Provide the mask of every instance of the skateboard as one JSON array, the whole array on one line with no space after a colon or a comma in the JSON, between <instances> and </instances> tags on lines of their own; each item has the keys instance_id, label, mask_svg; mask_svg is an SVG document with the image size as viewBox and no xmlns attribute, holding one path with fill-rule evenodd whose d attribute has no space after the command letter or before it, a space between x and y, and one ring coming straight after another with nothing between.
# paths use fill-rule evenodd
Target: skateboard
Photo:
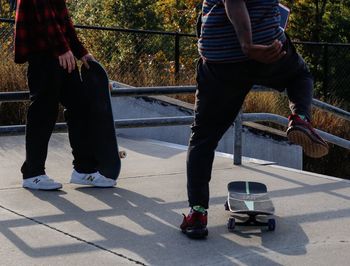
<instances>
[{"instance_id":1,"label":"skateboard","mask_svg":"<svg viewBox=\"0 0 350 266\"><path fill-rule=\"evenodd\" d=\"M89 61L89 70L82 64L81 71L81 76L89 108L88 112L89 118L89 131L93 145L94 153L97 163L97 167L100 173L106 177L115 179L119 176L121 165L121 159L126 157L126 151L119 151L116 134L112 109L108 75L102 65L96 61Z\"/></svg>"},{"instance_id":2,"label":"skateboard","mask_svg":"<svg viewBox=\"0 0 350 266\"><path fill-rule=\"evenodd\" d=\"M227 200L225 204L225 209L231 212L231 216L228 220L227 226L229 231L233 231L236 225L239 226L260 226L267 227L268 231L274 231L276 226L275 219L271 218L265 221L261 219L265 216L272 216L275 210L272 202L268 195L267 188L264 184L256 182L236 181L228 184L228 195ZM247 216L249 217L242 221L236 221L237 217L243 218L240 216Z\"/></svg>"},{"instance_id":3,"label":"skateboard","mask_svg":"<svg viewBox=\"0 0 350 266\"><path fill-rule=\"evenodd\" d=\"M279 4L279 8L281 19L280 24L280 28L284 30L288 27L287 26L290 14L290 9L287 7L281 4Z\"/></svg>"}]
</instances>

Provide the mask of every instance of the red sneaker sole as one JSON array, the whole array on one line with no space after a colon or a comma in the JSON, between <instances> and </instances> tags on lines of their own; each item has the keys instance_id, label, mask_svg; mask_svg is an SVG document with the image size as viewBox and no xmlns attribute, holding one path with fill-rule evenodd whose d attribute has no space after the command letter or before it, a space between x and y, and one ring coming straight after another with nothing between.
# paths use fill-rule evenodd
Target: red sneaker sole
<instances>
[{"instance_id":1,"label":"red sneaker sole","mask_svg":"<svg viewBox=\"0 0 350 266\"><path fill-rule=\"evenodd\" d=\"M190 238L195 239L199 239L206 238L208 236L208 232L207 228L203 229L186 229L181 231L188 236Z\"/></svg>"},{"instance_id":2,"label":"red sneaker sole","mask_svg":"<svg viewBox=\"0 0 350 266\"><path fill-rule=\"evenodd\" d=\"M289 140L290 141L295 144L302 146L304 153L308 156L314 158L319 158L324 156L328 154L329 150L328 145L313 141L312 138L302 131L298 130L292 130L288 132L287 136Z\"/></svg>"}]
</instances>

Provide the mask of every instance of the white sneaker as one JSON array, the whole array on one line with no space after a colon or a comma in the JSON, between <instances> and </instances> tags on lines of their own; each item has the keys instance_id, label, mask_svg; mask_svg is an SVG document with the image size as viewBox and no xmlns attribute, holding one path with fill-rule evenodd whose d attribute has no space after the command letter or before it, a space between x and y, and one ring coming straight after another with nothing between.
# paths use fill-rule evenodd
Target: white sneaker
<instances>
[{"instance_id":1,"label":"white sneaker","mask_svg":"<svg viewBox=\"0 0 350 266\"><path fill-rule=\"evenodd\" d=\"M73 170L71 177L70 183L77 184L85 185L89 185L97 187L113 187L116 185L116 181L112 179L106 177L97 172L90 174L80 173L75 170Z\"/></svg>"},{"instance_id":2,"label":"white sneaker","mask_svg":"<svg viewBox=\"0 0 350 266\"><path fill-rule=\"evenodd\" d=\"M23 180L23 187L25 188L37 190L57 190L62 188L62 184L51 179L46 175L42 175L38 176L26 179Z\"/></svg>"}]
</instances>

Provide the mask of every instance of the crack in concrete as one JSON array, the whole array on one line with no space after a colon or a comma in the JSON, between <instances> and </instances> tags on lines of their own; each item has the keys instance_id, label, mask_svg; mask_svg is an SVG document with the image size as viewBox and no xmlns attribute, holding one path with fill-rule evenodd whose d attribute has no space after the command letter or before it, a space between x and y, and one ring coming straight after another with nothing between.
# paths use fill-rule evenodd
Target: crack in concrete
<instances>
[{"instance_id":1,"label":"crack in concrete","mask_svg":"<svg viewBox=\"0 0 350 266\"><path fill-rule=\"evenodd\" d=\"M0 208L18 216L26 219L31 221L35 223L46 227L57 232L83 243L87 244L101 250L105 251L122 258L134 263L138 265L148 265L144 263L131 258L126 256L122 254L109 249L102 246L86 240L74 235L63 231L59 229L44 223L38 220L34 219L10 209L0 205Z\"/></svg>"}]
</instances>

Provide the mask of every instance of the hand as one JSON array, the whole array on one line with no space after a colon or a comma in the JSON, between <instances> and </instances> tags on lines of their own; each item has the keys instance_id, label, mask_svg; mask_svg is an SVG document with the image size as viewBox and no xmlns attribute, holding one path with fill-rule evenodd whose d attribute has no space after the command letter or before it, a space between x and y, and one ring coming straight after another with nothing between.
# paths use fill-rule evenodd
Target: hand
<instances>
[{"instance_id":1,"label":"hand","mask_svg":"<svg viewBox=\"0 0 350 266\"><path fill-rule=\"evenodd\" d=\"M74 70L75 70L76 64L75 58L72 52L69 49L69 51L60 56L59 57L59 62L61 67L63 67L66 71L67 69L69 74L70 73Z\"/></svg>"},{"instance_id":2,"label":"hand","mask_svg":"<svg viewBox=\"0 0 350 266\"><path fill-rule=\"evenodd\" d=\"M249 58L259 62L268 64L271 63L275 62L282 58L286 53L286 52L282 50L283 46L281 42L277 40L276 40L270 45L257 45L243 46L243 51Z\"/></svg>"},{"instance_id":3,"label":"hand","mask_svg":"<svg viewBox=\"0 0 350 266\"><path fill-rule=\"evenodd\" d=\"M95 59L91 54L87 54L80 59L83 63L86 68L89 69L89 66L88 61L95 61Z\"/></svg>"}]
</instances>

